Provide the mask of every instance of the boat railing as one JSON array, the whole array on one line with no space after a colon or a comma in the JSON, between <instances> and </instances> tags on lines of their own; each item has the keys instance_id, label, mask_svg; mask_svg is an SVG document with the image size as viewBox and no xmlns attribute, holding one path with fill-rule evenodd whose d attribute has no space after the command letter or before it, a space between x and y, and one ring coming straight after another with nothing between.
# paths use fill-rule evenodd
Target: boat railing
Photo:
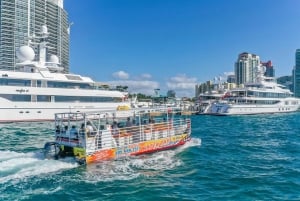
<instances>
[{"instance_id":1,"label":"boat railing","mask_svg":"<svg viewBox=\"0 0 300 201\"><path fill-rule=\"evenodd\" d=\"M147 141L162 139L186 133L190 133L190 120L189 116L171 114L168 113L148 111L148 113L140 112L140 114L134 112L133 114L138 116L130 116L131 119L136 121L129 126L125 125L127 116L120 119L117 119L115 116L108 113L101 113L97 112L92 114L86 113L60 113L56 114L56 140L59 144L74 147L80 147L85 149L87 153L97 151L95 150L114 148L128 146L132 144ZM91 132L87 130L87 122L89 122L93 128ZM120 120L117 127L113 125L116 120Z\"/></svg>"},{"instance_id":2,"label":"boat railing","mask_svg":"<svg viewBox=\"0 0 300 201\"><path fill-rule=\"evenodd\" d=\"M91 152L91 153L101 149L105 149L129 146L135 143L160 139L162 139L174 136L181 135L185 133L189 133L191 128L190 125L190 119L177 119L172 121L156 123L144 125L127 127L123 128L119 128L102 130L95 132L95 135L87 135L86 142L86 147L87 153Z\"/></svg>"}]
</instances>

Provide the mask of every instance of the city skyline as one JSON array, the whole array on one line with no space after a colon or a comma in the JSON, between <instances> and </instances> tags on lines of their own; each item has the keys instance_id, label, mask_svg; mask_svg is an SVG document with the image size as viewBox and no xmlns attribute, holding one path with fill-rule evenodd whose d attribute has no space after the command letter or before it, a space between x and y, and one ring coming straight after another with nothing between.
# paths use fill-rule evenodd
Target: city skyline
<instances>
[{"instance_id":1,"label":"city skyline","mask_svg":"<svg viewBox=\"0 0 300 201\"><path fill-rule=\"evenodd\" d=\"M193 96L195 84L211 80L225 72L233 72L236 59L241 52L248 52L260 56L261 61L271 60L276 71L276 77L292 74L292 70L295 65L295 51L299 46L300 28L298 24L300 2L295 0L280 0L275 2L271 0L237 1L233 0L227 1L199 1L193 0L189 1L169 0L160 1L156 0L146 1L129 0L125 1L113 0L89 0L88 3L81 4L68 0L64 0L64 9L69 13L69 22L74 23L71 27L70 44L70 71L76 73L90 76L97 81L128 85L130 92L140 92L154 94L154 88L160 88L163 95L170 89L175 90L177 96Z\"/></svg>"},{"instance_id":2,"label":"city skyline","mask_svg":"<svg viewBox=\"0 0 300 201\"><path fill-rule=\"evenodd\" d=\"M0 0L1 7L0 18L1 23L0 28L0 69L5 70L16 70L16 63L21 62L21 61L17 59L17 52L21 46L29 45L34 49L36 54L38 53L38 46L35 44L41 40L36 37L40 35L43 25L46 25L49 33L48 42L49 49L48 50L48 58L52 54L57 56L61 65L65 68L65 72L69 72L69 34L66 32L69 24L66 13L62 8L62 4L57 1L31 0L30 1L26 0L13 1L9 0Z\"/></svg>"}]
</instances>

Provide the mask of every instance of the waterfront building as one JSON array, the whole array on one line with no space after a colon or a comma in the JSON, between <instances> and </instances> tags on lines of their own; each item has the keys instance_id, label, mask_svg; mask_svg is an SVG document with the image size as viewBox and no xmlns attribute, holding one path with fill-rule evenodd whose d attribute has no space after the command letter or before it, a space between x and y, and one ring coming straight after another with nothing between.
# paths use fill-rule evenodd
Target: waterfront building
<instances>
[{"instance_id":1,"label":"waterfront building","mask_svg":"<svg viewBox=\"0 0 300 201\"><path fill-rule=\"evenodd\" d=\"M255 68L260 65L260 57L254 54L250 54L250 53L245 52L240 54L239 55L237 60L235 63L235 68L236 84L239 85L243 84L247 82L254 82L255 80Z\"/></svg>"},{"instance_id":2,"label":"waterfront building","mask_svg":"<svg viewBox=\"0 0 300 201\"><path fill-rule=\"evenodd\" d=\"M227 82L230 83L236 83L236 79L235 75L228 75L227 78Z\"/></svg>"},{"instance_id":3,"label":"waterfront building","mask_svg":"<svg viewBox=\"0 0 300 201\"><path fill-rule=\"evenodd\" d=\"M269 77L275 77L275 72L274 68L272 64L272 61L269 60L268 62L261 62L261 65L265 67L266 71L265 70L264 76Z\"/></svg>"},{"instance_id":4,"label":"waterfront building","mask_svg":"<svg viewBox=\"0 0 300 201\"><path fill-rule=\"evenodd\" d=\"M195 85L195 97L199 97L200 94L209 93L213 92L213 91L217 92L220 91L229 90L237 87L237 85L236 84L232 82L228 82L216 83L211 81L207 81L207 82Z\"/></svg>"},{"instance_id":5,"label":"waterfront building","mask_svg":"<svg viewBox=\"0 0 300 201\"><path fill-rule=\"evenodd\" d=\"M61 65L64 69L63 72L68 73L69 71L69 25L67 12L63 9L63 0L0 0L0 70L15 70L15 64L18 63L16 55L16 51L23 45L30 45L38 53L38 46L33 45L39 41L34 41L31 36L38 36L41 32L41 27L45 25L47 26L49 35L48 39L48 44L47 55L56 55L58 58ZM32 43L28 42L31 40Z\"/></svg>"},{"instance_id":6,"label":"waterfront building","mask_svg":"<svg viewBox=\"0 0 300 201\"><path fill-rule=\"evenodd\" d=\"M202 83L195 85L195 97L197 97L201 94L206 92L210 92L214 89L214 85L212 81L208 81L204 83Z\"/></svg>"},{"instance_id":7,"label":"waterfront building","mask_svg":"<svg viewBox=\"0 0 300 201\"><path fill-rule=\"evenodd\" d=\"M293 75L294 91L293 89L295 97L300 97L300 49L297 49L295 55L295 66L293 70Z\"/></svg>"}]
</instances>

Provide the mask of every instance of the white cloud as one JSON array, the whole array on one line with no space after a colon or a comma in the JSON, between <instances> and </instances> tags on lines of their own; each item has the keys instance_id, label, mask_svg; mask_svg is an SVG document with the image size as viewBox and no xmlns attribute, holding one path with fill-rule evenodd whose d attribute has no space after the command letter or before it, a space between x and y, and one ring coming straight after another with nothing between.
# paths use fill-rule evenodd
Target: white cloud
<instances>
[{"instance_id":1,"label":"white cloud","mask_svg":"<svg viewBox=\"0 0 300 201\"><path fill-rule=\"evenodd\" d=\"M193 97L195 92L195 86L197 83L197 78L192 77L188 77L184 74L183 74L173 77L172 76L166 84L168 86L166 87L175 91L177 97L182 97L186 96L189 97Z\"/></svg>"},{"instance_id":2,"label":"white cloud","mask_svg":"<svg viewBox=\"0 0 300 201\"><path fill-rule=\"evenodd\" d=\"M120 79L125 80L129 79L129 74L123 71L119 71L114 73L113 72L113 77L117 79Z\"/></svg>"},{"instance_id":3,"label":"white cloud","mask_svg":"<svg viewBox=\"0 0 300 201\"><path fill-rule=\"evenodd\" d=\"M159 83L155 81L145 80L144 81L140 80L119 80L117 81L110 81L109 83L112 85L117 85L128 86L128 89L129 93L140 93L148 95L154 95L154 90L155 88L159 88Z\"/></svg>"},{"instance_id":4,"label":"white cloud","mask_svg":"<svg viewBox=\"0 0 300 201\"><path fill-rule=\"evenodd\" d=\"M128 86L128 89L129 93L140 93L148 95L154 95L154 89L159 88L159 83L155 81L150 80L152 77L152 75L145 73L138 76L132 76L134 77L129 80L129 74L122 70L114 73L113 72L113 77L117 79L117 80L112 81L108 81L108 83L115 86L120 85L124 86Z\"/></svg>"},{"instance_id":5,"label":"white cloud","mask_svg":"<svg viewBox=\"0 0 300 201\"><path fill-rule=\"evenodd\" d=\"M197 78L193 77L188 77L187 75L183 74L172 77L171 76L165 84L165 86L161 86L159 82L152 80L152 75L147 73L142 74L137 76L133 76L133 78L129 79L129 74L124 71L119 71L112 74L117 79L113 81L109 81L108 83L115 86L120 85L124 86L128 86L129 93L140 93L148 95L154 95L154 89L160 88L162 93L160 94L165 95L168 90L174 90L177 97L194 97L195 90L195 86L197 83Z\"/></svg>"},{"instance_id":6,"label":"white cloud","mask_svg":"<svg viewBox=\"0 0 300 201\"><path fill-rule=\"evenodd\" d=\"M147 79L151 79L153 77L149 74L145 73L146 74L142 74L141 77L142 78Z\"/></svg>"}]
</instances>

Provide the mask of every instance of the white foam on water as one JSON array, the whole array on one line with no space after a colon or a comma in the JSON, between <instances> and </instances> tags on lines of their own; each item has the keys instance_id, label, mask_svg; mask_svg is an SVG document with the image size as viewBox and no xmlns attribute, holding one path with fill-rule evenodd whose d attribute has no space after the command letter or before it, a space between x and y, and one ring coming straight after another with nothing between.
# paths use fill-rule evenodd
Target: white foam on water
<instances>
[{"instance_id":1,"label":"white foam on water","mask_svg":"<svg viewBox=\"0 0 300 201\"><path fill-rule=\"evenodd\" d=\"M178 147L174 149L162 151L151 154L147 154L118 160L110 161L106 161L95 164L89 165L86 168L86 172L82 179L86 182L90 182L94 183L101 181L130 180L138 177L142 175L148 177L154 176L159 174L163 174L162 171L173 169L183 164L180 157L176 157L177 154L185 150L190 147L199 146L201 145L201 139L197 138L193 138L182 146Z\"/></svg>"},{"instance_id":2,"label":"white foam on water","mask_svg":"<svg viewBox=\"0 0 300 201\"><path fill-rule=\"evenodd\" d=\"M58 160L48 160L41 157L41 154L32 152L28 153L19 153L11 151L0 151L0 183L12 182L16 182L30 178L35 176L44 175L66 169L70 169L78 166L78 163L72 162L65 160L64 161Z\"/></svg>"}]
</instances>

